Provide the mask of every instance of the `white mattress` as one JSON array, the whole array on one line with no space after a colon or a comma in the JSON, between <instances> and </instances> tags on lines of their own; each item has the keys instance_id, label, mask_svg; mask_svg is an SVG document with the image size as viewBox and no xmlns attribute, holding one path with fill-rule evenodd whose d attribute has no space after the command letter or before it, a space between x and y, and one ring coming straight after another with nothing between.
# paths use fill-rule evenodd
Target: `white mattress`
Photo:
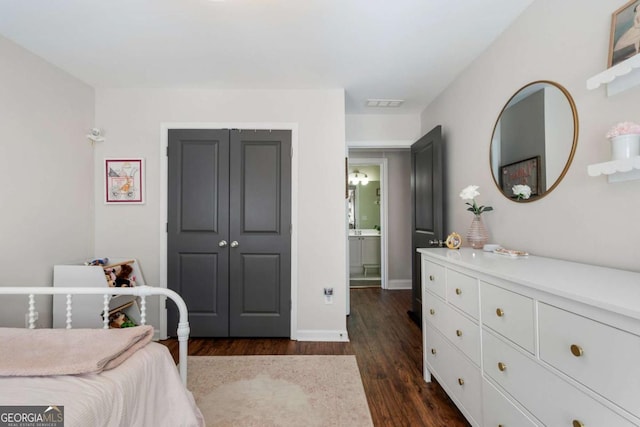
<instances>
[{"instance_id":1,"label":"white mattress","mask_svg":"<svg viewBox=\"0 0 640 427\"><path fill-rule=\"evenodd\" d=\"M164 426L179 427L204 426L203 418L190 392L184 387L172 358L166 347L157 343L150 343L115 369L96 374L71 376L35 377L0 377L0 405L64 405L65 427L110 426L144 426L157 427Z\"/></svg>"}]
</instances>

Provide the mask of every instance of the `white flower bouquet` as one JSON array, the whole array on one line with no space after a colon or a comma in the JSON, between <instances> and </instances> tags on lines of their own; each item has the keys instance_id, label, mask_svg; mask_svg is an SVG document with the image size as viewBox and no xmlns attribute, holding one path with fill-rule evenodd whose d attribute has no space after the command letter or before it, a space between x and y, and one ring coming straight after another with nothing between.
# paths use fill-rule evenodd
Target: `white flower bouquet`
<instances>
[{"instance_id":1,"label":"white flower bouquet","mask_svg":"<svg viewBox=\"0 0 640 427\"><path fill-rule=\"evenodd\" d=\"M531 190L530 186L526 185L522 185L518 184L520 185L515 185L512 187L512 191L517 200L525 200L530 198L531 194Z\"/></svg>"},{"instance_id":2,"label":"white flower bouquet","mask_svg":"<svg viewBox=\"0 0 640 427\"><path fill-rule=\"evenodd\" d=\"M472 212L476 215L480 215L484 212L494 210L491 206L478 206L474 198L480 195L478 191L479 186L471 185L461 190L460 197L464 200L470 200L474 203L465 202L467 203L464 203L470 207L466 209Z\"/></svg>"}]
</instances>

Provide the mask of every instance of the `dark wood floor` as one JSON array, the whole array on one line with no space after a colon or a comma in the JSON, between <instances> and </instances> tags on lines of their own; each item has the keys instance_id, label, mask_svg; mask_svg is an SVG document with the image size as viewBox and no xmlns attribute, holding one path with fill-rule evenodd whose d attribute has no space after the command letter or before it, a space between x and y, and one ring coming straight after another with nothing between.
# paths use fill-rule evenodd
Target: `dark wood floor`
<instances>
[{"instance_id":1,"label":"dark wood floor","mask_svg":"<svg viewBox=\"0 0 640 427\"><path fill-rule=\"evenodd\" d=\"M372 416L375 426L404 426L445 427L470 426L436 381L426 384L422 378L422 360L421 331L409 318L406 313L411 301L410 291L399 290L387 291L377 288L351 289L351 311L347 324L350 343L320 342L300 342L287 339L190 339L189 346L189 355L277 355L281 354L302 355L314 354L345 355L355 355L357 360ZM160 341L167 345L175 358L177 354L177 340Z\"/></svg>"}]
</instances>

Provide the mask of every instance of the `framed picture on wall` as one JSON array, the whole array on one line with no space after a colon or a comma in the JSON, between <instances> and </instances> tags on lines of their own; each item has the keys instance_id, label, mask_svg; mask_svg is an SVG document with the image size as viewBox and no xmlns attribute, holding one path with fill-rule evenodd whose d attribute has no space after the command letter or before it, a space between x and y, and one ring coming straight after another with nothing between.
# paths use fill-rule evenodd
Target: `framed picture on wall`
<instances>
[{"instance_id":1,"label":"framed picture on wall","mask_svg":"<svg viewBox=\"0 0 640 427\"><path fill-rule=\"evenodd\" d=\"M621 7L612 14L612 18L609 53L608 58L608 67L611 67L627 59L640 53L640 0L632 0Z\"/></svg>"},{"instance_id":2,"label":"framed picture on wall","mask_svg":"<svg viewBox=\"0 0 640 427\"><path fill-rule=\"evenodd\" d=\"M509 164L500 167L500 174L501 188L504 194L512 195L512 187L515 185L528 185L531 189L531 197L539 194L540 157L540 156L533 157Z\"/></svg>"},{"instance_id":3,"label":"framed picture on wall","mask_svg":"<svg viewBox=\"0 0 640 427\"><path fill-rule=\"evenodd\" d=\"M140 204L144 203L144 162L142 158L109 158L104 161L105 195L105 204Z\"/></svg>"}]
</instances>

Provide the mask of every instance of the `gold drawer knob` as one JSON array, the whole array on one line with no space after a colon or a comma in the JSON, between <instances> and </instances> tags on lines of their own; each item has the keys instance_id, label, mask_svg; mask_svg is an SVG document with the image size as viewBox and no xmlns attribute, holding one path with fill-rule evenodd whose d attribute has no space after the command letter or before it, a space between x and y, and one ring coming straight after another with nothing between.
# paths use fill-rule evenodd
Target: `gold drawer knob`
<instances>
[{"instance_id":1,"label":"gold drawer knob","mask_svg":"<svg viewBox=\"0 0 640 427\"><path fill-rule=\"evenodd\" d=\"M435 311L434 309L430 309L429 312L431 315L435 315Z\"/></svg>"},{"instance_id":2,"label":"gold drawer knob","mask_svg":"<svg viewBox=\"0 0 640 427\"><path fill-rule=\"evenodd\" d=\"M578 345L574 344L573 343L570 347L571 352L574 356L578 357L582 356L584 352L582 348Z\"/></svg>"},{"instance_id":3,"label":"gold drawer knob","mask_svg":"<svg viewBox=\"0 0 640 427\"><path fill-rule=\"evenodd\" d=\"M464 380L462 378L458 378L458 383L460 386L464 385Z\"/></svg>"},{"instance_id":4,"label":"gold drawer knob","mask_svg":"<svg viewBox=\"0 0 640 427\"><path fill-rule=\"evenodd\" d=\"M462 290L460 288L456 288L455 292L457 295L461 295L462 294Z\"/></svg>"},{"instance_id":5,"label":"gold drawer knob","mask_svg":"<svg viewBox=\"0 0 640 427\"><path fill-rule=\"evenodd\" d=\"M434 348L431 349L431 354L434 355L436 354L436 349Z\"/></svg>"},{"instance_id":6,"label":"gold drawer knob","mask_svg":"<svg viewBox=\"0 0 640 427\"><path fill-rule=\"evenodd\" d=\"M432 275L430 275L429 278L430 281L434 281L435 279L436 278Z\"/></svg>"},{"instance_id":7,"label":"gold drawer knob","mask_svg":"<svg viewBox=\"0 0 640 427\"><path fill-rule=\"evenodd\" d=\"M504 315L504 313L503 309L499 308L497 308L496 311L496 315L499 317L503 317Z\"/></svg>"},{"instance_id":8,"label":"gold drawer knob","mask_svg":"<svg viewBox=\"0 0 640 427\"><path fill-rule=\"evenodd\" d=\"M499 362L498 365L498 369L503 372L504 371L507 369L506 363L505 365L503 362Z\"/></svg>"},{"instance_id":9,"label":"gold drawer knob","mask_svg":"<svg viewBox=\"0 0 640 427\"><path fill-rule=\"evenodd\" d=\"M574 427L584 427L584 423L580 422L582 421L577 420L573 420L572 425Z\"/></svg>"},{"instance_id":10,"label":"gold drawer knob","mask_svg":"<svg viewBox=\"0 0 640 427\"><path fill-rule=\"evenodd\" d=\"M459 337L461 337L463 333L462 332L462 331L458 329L457 331L456 329L456 335Z\"/></svg>"}]
</instances>

